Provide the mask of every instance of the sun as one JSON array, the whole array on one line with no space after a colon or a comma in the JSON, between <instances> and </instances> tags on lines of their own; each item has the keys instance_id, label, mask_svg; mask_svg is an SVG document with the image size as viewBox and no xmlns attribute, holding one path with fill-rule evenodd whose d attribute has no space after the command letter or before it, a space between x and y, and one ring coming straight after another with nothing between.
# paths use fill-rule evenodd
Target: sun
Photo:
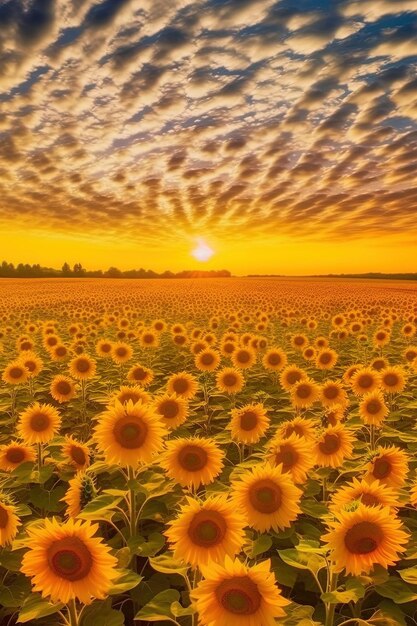
<instances>
[{"instance_id":1,"label":"sun","mask_svg":"<svg viewBox=\"0 0 417 626\"><path fill-rule=\"evenodd\" d=\"M197 238L197 246L193 249L191 253L193 257L197 260L201 262L205 262L209 261L212 256L213 256L214 252L206 242L201 238Z\"/></svg>"}]
</instances>

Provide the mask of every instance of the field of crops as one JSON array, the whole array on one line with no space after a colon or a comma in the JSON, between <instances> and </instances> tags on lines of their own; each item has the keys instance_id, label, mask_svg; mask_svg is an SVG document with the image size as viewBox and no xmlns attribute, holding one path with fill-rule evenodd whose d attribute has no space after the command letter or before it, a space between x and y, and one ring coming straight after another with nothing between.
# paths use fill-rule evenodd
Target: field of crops
<instances>
[{"instance_id":1,"label":"field of crops","mask_svg":"<svg viewBox=\"0 0 417 626\"><path fill-rule=\"evenodd\" d=\"M186 280L0 280L0 625L23 623L52 626L180 625L185 626L392 626L417 624L417 426L417 286L406 282L256 279Z\"/></svg>"}]
</instances>

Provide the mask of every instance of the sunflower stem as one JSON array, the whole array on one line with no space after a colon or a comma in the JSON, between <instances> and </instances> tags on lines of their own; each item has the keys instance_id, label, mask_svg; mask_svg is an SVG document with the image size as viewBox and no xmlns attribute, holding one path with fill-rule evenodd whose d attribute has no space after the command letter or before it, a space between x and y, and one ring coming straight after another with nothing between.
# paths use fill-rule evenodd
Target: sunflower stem
<instances>
[{"instance_id":1,"label":"sunflower stem","mask_svg":"<svg viewBox=\"0 0 417 626\"><path fill-rule=\"evenodd\" d=\"M132 484L129 487L129 523L130 537L134 537L136 533L136 494ZM132 483L136 477L134 469L132 467L128 467L128 473L129 483Z\"/></svg>"},{"instance_id":2,"label":"sunflower stem","mask_svg":"<svg viewBox=\"0 0 417 626\"><path fill-rule=\"evenodd\" d=\"M326 616L325 621L325 626L334 626L334 620L335 614L336 604L332 603L325 603ZM334 592L337 588L338 574L331 571L331 567L329 565L328 571L327 592Z\"/></svg>"},{"instance_id":3,"label":"sunflower stem","mask_svg":"<svg viewBox=\"0 0 417 626\"><path fill-rule=\"evenodd\" d=\"M374 451L375 447L375 426L376 425L372 424L370 426L370 447L371 451Z\"/></svg>"},{"instance_id":4,"label":"sunflower stem","mask_svg":"<svg viewBox=\"0 0 417 626\"><path fill-rule=\"evenodd\" d=\"M78 626L78 615L76 607L75 600L73 599L68 602L67 607L68 611L69 623L70 626Z\"/></svg>"},{"instance_id":5,"label":"sunflower stem","mask_svg":"<svg viewBox=\"0 0 417 626\"><path fill-rule=\"evenodd\" d=\"M37 468L39 476L40 477L42 467L43 463L42 446L42 444L41 443L37 443Z\"/></svg>"}]
</instances>

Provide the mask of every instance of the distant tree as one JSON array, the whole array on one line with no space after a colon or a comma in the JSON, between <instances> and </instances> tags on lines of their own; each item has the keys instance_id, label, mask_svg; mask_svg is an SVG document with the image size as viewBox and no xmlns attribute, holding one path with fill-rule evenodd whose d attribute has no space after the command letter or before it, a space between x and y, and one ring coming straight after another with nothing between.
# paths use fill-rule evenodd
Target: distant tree
<instances>
[{"instance_id":1,"label":"distant tree","mask_svg":"<svg viewBox=\"0 0 417 626\"><path fill-rule=\"evenodd\" d=\"M111 278L118 278L122 277L122 273L121 270L115 267L110 267L104 274L104 276Z\"/></svg>"},{"instance_id":2,"label":"distant tree","mask_svg":"<svg viewBox=\"0 0 417 626\"><path fill-rule=\"evenodd\" d=\"M72 272L71 271L70 265L66 262L65 262L62 267L62 272L63 276L70 276Z\"/></svg>"}]
</instances>

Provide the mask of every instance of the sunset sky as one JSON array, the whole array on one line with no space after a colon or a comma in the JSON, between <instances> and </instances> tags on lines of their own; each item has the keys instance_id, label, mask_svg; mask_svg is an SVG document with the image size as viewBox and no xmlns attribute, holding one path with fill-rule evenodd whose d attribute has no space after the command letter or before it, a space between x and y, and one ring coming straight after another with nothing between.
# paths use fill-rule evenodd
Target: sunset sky
<instances>
[{"instance_id":1,"label":"sunset sky","mask_svg":"<svg viewBox=\"0 0 417 626\"><path fill-rule=\"evenodd\" d=\"M66 261L94 269L115 265L123 269L144 267L155 270L228 269L235 273L309 273L387 271L417 271L417 0L55 0L0 0L0 260L60 267ZM191 251L203 248L214 252L209 260L197 260Z\"/></svg>"}]
</instances>

